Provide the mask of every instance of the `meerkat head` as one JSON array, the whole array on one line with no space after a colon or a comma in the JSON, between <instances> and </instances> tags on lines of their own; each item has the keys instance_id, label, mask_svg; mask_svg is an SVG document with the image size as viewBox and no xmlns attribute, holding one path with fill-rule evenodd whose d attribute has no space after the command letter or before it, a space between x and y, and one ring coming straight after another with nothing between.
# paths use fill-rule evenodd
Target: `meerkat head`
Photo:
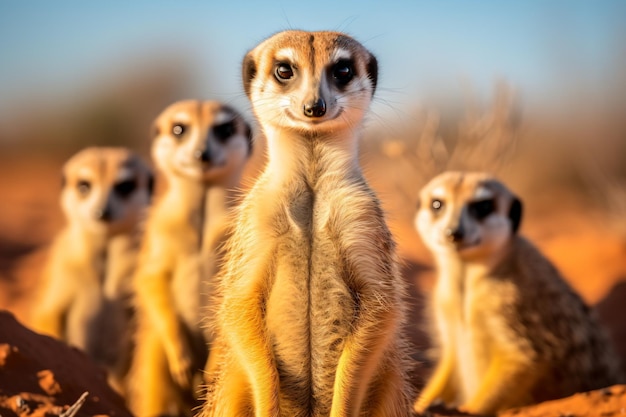
<instances>
[{"instance_id":1,"label":"meerkat head","mask_svg":"<svg viewBox=\"0 0 626 417\"><path fill-rule=\"evenodd\" d=\"M63 168L63 186L61 196L61 206L68 221L90 232L114 235L133 231L150 201L153 181L152 172L146 163L137 155L128 149L120 147L89 147L77 153L66 162Z\"/></svg>"},{"instance_id":2,"label":"meerkat head","mask_svg":"<svg viewBox=\"0 0 626 417\"><path fill-rule=\"evenodd\" d=\"M446 172L434 178L421 190L415 220L415 225L425 244L435 253L457 252L462 258L479 258L488 256L504 246L517 231L520 225L522 213L522 203L508 188L494 177L483 173Z\"/></svg>"},{"instance_id":3,"label":"meerkat head","mask_svg":"<svg viewBox=\"0 0 626 417\"><path fill-rule=\"evenodd\" d=\"M326 31L319 32L285 31L266 39L245 56L242 70L244 90L250 99L256 116L264 126L280 129L290 129L304 134L331 133L347 128L352 129L359 125L372 99L377 84L377 62L375 57L357 41L343 33Z\"/></svg>"},{"instance_id":4,"label":"meerkat head","mask_svg":"<svg viewBox=\"0 0 626 417\"><path fill-rule=\"evenodd\" d=\"M183 177L209 184L218 184L228 180L234 174L240 172L251 152L251 130L240 114L233 109L216 101L200 101L190 100L177 102L166 108L157 118L154 123L154 137L152 145L152 155L157 166L167 177Z\"/></svg>"}]
</instances>

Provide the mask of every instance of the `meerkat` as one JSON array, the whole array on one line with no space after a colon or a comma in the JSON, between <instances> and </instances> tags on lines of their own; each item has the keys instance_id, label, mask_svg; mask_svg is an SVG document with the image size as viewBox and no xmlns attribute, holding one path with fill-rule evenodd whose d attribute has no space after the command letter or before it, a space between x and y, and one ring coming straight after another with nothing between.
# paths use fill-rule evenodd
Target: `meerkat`
<instances>
[{"instance_id":1,"label":"meerkat","mask_svg":"<svg viewBox=\"0 0 626 417\"><path fill-rule=\"evenodd\" d=\"M432 296L433 335L440 351L434 372L414 404L415 411L422 414L433 401L440 401L470 413L490 415L505 409L608 386L623 381L618 361L592 312L559 274L553 265L528 241L518 234L522 213L522 203L503 183L487 173L450 171L435 177L421 191L414 225L434 258L439 275Z\"/></svg>"},{"instance_id":2,"label":"meerkat","mask_svg":"<svg viewBox=\"0 0 626 417\"><path fill-rule=\"evenodd\" d=\"M124 380L129 367L132 349L131 340L132 330L131 279L138 251L138 226L149 203L152 190L152 174L147 164L135 153L125 148L90 147L81 151L68 160L63 167L63 185L61 195L61 206L66 219L66 226L54 239L40 284L41 292L32 312L32 327L39 331L53 336L81 349L108 371L110 384L121 393L125 392Z\"/></svg>"},{"instance_id":3,"label":"meerkat","mask_svg":"<svg viewBox=\"0 0 626 417\"><path fill-rule=\"evenodd\" d=\"M251 152L251 129L240 114L233 109L216 101L179 101L166 108L155 120L151 152L158 172L165 183L166 189L151 208L148 218L135 280L138 314L137 346L131 374L131 389L130 407L136 416L191 415L200 371L204 368L208 353L207 336L200 323L210 286L204 286L217 266L219 246L225 235L228 213L235 200L235 195L244 166Z\"/></svg>"},{"instance_id":4,"label":"meerkat","mask_svg":"<svg viewBox=\"0 0 626 417\"><path fill-rule=\"evenodd\" d=\"M210 371L207 397L201 416L253 416L257 417L300 416L409 416L411 401L406 375L408 357L401 328L405 309L405 288L399 274L394 241L388 229L379 200L363 178L358 160L358 144L363 118L374 93L377 80L377 62L374 56L353 38L338 32L284 31L265 40L247 54L243 61L243 86L267 140L268 162L237 210L236 223L226 245L225 261L219 277L221 303L217 308L216 331L221 353L217 366Z\"/></svg>"}]
</instances>

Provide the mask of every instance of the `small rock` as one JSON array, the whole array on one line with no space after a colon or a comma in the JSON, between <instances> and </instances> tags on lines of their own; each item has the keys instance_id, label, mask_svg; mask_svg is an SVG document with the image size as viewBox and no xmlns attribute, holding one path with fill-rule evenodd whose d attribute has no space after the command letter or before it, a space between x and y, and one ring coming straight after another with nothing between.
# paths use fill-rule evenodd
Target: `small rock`
<instances>
[{"instance_id":1,"label":"small rock","mask_svg":"<svg viewBox=\"0 0 626 417\"><path fill-rule=\"evenodd\" d=\"M62 391L60 384L56 381L54 373L50 370L43 370L36 373L39 380L39 384L42 389L47 395L53 395L60 394Z\"/></svg>"}]
</instances>

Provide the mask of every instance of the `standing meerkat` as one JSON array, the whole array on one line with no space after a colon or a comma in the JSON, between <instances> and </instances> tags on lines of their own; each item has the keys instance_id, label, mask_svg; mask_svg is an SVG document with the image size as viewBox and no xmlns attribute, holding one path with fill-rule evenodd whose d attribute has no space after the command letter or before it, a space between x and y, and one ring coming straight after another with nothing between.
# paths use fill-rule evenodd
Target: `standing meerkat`
<instances>
[{"instance_id":1,"label":"standing meerkat","mask_svg":"<svg viewBox=\"0 0 626 417\"><path fill-rule=\"evenodd\" d=\"M34 329L53 336L81 349L108 371L110 384L121 393L125 392L124 379L131 360L132 315L131 302L131 280L137 257L139 237L137 227L149 203L152 185L152 174L146 163L129 149L91 147L81 151L68 160L63 168L63 186L61 196L61 206L66 219L66 227L54 238L40 286L41 292L32 312L32 325Z\"/></svg>"},{"instance_id":2,"label":"standing meerkat","mask_svg":"<svg viewBox=\"0 0 626 417\"><path fill-rule=\"evenodd\" d=\"M204 283L210 279L218 261L217 250L224 236L229 208L235 201L234 193L251 150L250 128L235 110L216 101L189 101L176 102L163 111L155 121L155 135L152 145L152 157L166 185L166 189L149 213L135 281L139 322L136 340L137 347L132 369L130 406L136 416L191 415L199 372L204 367L208 352L207 341L201 325L202 309L210 287Z\"/></svg>"},{"instance_id":3,"label":"standing meerkat","mask_svg":"<svg viewBox=\"0 0 626 417\"><path fill-rule=\"evenodd\" d=\"M621 381L618 361L592 312L562 278L549 261L529 242L517 234L522 214L522 203L497 179L485 173L446 172L433 179L422 189L415 224L424 242L434 256L438 272L438 279L433 294L434 338L440 346L439 358L434 371L413 408L420 413L436 400L459 407L466 412L489 415L505 409L608 386Z\"/></svg>"},{"instance_id":4,"label":"standing meerkat","mask_svg":"<svg viewBox=\"0 0 626 417\"><path fill-rule=\"evenodd\" d=\"M268 163L238 209L234 231L227 242L224 266L220 275L221 300L216 321L221 355L211 372L202 416L294 417L299 416L407 416L411 412L405 346L400 330L405 311L404 286L398 270L395 247L379 202L362 175L358 160L358 143L363 118L374 93L377 79L377 62L374 56L353 38L338 32L284 31L267 39L247 54L243 63L243 85L268 141Z\"/></svg>"}]
</instances>

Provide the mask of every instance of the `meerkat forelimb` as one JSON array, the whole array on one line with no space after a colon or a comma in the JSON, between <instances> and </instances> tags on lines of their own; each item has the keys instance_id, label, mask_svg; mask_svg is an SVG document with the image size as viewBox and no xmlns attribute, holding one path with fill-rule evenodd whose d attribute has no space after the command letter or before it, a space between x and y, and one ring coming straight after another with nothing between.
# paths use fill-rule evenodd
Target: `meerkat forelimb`
<instances>
[{"instance_id":1,"label":"meerkat forelimb","mask_svg":"<svg viewBox=\"0 0 626 417\"><path fill-rule=\"evenodd\" d=\"M434 257L438 275L432 296L433 338L439 349L439 359L432 376L414 404L414 410L421 414L433 401L440 400L468 412L484 415L494 414L501 410L603 387L622 381L618 361L605 334L594 315L553 266L535 247L518 233L522 215L522 203L504 184L489 174L473 172L446 172L434 178L421 190L415 224L422 239Z\"/></svg>"},{"instance_id":2,"label":"meerkat forelimb","mask_svg":"<svg viewBox=\"0 0 626 417\"><path fill-rule=\"evenodd\" d=\"M353 38L338 32L285 31L268 38L247 54L243 63L243 84L268 143L268 163L238 209L234 231L227 242L225 262L219 278L222 300L216 318L219 342L225 346L219 366L212 373L202 416L408 416L410 409L405 343L400 330L404 317L405 288L399 274L394 243L379 202L362 175L358 160L358 143L363 119L377 84L377 62L374 56Z\"/></svg>"},{"instance_id":3,"label":"meerkat forelimb","mask_svg":"<svg viewBox=\"0 0 626 417\"><path fill-rule=\"evenodd\" d=\"M125 379L131 358L132 316L131 296L132 288L130 283L137 257L139 234L138 228L149 202L152 191L152 174L147 164L136 154L125 148L90 147L79 152L68 160L63 167L63 186L61 194L61 204L66 222L65 228L54 238L42 277L41 290L32 313L32 325L36 330L53 336L81 349L108 371L110 383L121 393L125 393Z\"/></svg>"}]
</instances>

